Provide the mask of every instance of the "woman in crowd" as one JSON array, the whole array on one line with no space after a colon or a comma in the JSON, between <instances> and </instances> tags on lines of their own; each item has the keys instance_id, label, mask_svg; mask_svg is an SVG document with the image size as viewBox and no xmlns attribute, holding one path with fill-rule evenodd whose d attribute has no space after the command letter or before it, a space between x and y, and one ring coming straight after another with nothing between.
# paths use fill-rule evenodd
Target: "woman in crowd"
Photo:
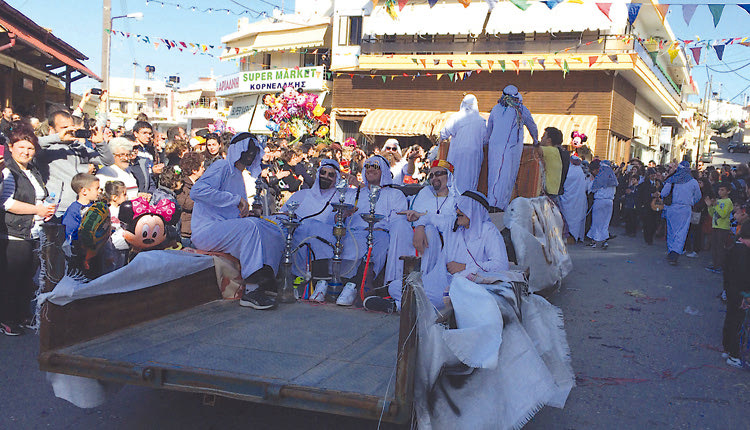
<instances>
[{"instance_id":1,"label":"woman in crowd","mask_svg":"<svg viewBox=\"0 0 750 430\"><path fill-rule=\"evenodd\" d=\"M212 133L208 133L205 138L206 144L205 160L204 164L206 169L215 161L218 159L223 158L223 148L221 143L221 139L218 134Z\"/></svg>"},{"instance_id":2,"label":"woman in crowd","mask_svg":"<svg viewBox=\"0 0 750 430\"><path fill-rule=\"evenodd\" d=\"M0 248L0 306L0 332L10 336L16 336L22 333L21 324L31 326L32 322L31 303L36 288L32 279L37 265L34 251L38 246L38 240L42 222L55 214L55 204L43 204L48 195L41 175L32 162L39 147L38 140L31 125L15 121L11 126L8 144L10 155L5 157L6 167L3 171L3 195L0 199L1 206L0 211Z\"/></svg>"},{"instance_id":3,"label":"woman in crowd","mask_svg":"<svg viewBox=\"0 0 750 430\"><path fill-rule=\"evenodd\" d=\"M183 157L180 161L180 167L183 173L183 183L181 191L177 195L177 202L182 209L181 218L181 236L183 240L183 245L193 247L190 241L191 233L191 221L194 202L190 197L190 192L194 183L200 178L205 171L203 164L204 158L202 154L197 152L190 152Z\"/></svg>"}]
</instances>

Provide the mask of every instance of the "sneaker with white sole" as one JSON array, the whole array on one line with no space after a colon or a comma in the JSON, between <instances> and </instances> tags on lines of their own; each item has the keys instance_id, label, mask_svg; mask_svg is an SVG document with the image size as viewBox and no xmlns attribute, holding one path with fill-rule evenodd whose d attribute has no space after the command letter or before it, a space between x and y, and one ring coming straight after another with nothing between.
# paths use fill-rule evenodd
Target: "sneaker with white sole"
<instances>
[{"instance_id":1,"label":"sneaker with white sole","mask_svg":"<svg viewBox=\"0 0 750 430\"><path fill-rule=\"evenodd\" d=\"M686 253L685 256L689 258L695 258L699 255L697 253L693 251L693 252Z\"/></svg>"},{"instance_id":2,"label":"sneaker with white sole","mask_svg":"<svg viewBox=\"0 0 750 430\"><path fill-rule=\"evenodd\" d=\"M335 304L342 306L351 306L356 298L357 292L356 286L353 282L348 282L344 287L341 293L337 299Z\"/></svg>"},{"instance_id":3,"label":"sneaker with white sole","mask_svg":"<svg viewBox=\"0 0 750 430\"><path fill-rule=\"evenodd\" d=\"M321 303L325 302L325 298L328 288L328 284L326 280L319 280L316 285L313 293L309 300L314 301Z\"/></svg>"},{"instance_id":4,"label":"sneaker with white sole","mask_svg":"<svg viewBox=\"0 0 750 430\"><path fill-rule=\"evenodd\" d=\"M365 299L363 303L363 307L367 310L388 313L392 313L396 311L396 305L395 301L391 298L384 298L377 296L370 296Z\"/></svg>"},{"instance_id":5,"label":"sneaker with white sole","mask_svg":"<svg viewBox=\"0 0 750 430\"><path fill-rule=\"evenodd\" d=\"M733 357L731 357L731 356L727 358L726 362L729 366L742 369L743 367L742 361L739 358Z\"/></svg>"},{"instance_id":6,"label":"sneaker with white sole","mask_svg":"<svg viewBox=\"0 0 750 430\"><path fill-rule=\"evenodd\" d=\"M12 324L0 323L0 333L4 334L8 336L19 336L23 333L22 332L19 328Z\"/></svg>"},{"instance_id":7,"label":"sneaker with white sole","mask_svg":"<svg viewBox=\"0 0 750 430\"><path fill-rule=\"evenodd\" d=\"M725 359L730 357L728 353L726 352L722 352L721 356Z\"/></svg>"},{"instance_id":8,"label":"sneaker with white sole","mask_svg":"<svg viewBox=\"0 0 750 430\"><path fill-rule=\"evenodd\" d=\"M240 306L245 307L250 307L254 309L263 310L269 309L275 307L276 303L275 299L267 295L261 289L258 289L245 293L240 300Z\"/></svg>"}]
</instances>

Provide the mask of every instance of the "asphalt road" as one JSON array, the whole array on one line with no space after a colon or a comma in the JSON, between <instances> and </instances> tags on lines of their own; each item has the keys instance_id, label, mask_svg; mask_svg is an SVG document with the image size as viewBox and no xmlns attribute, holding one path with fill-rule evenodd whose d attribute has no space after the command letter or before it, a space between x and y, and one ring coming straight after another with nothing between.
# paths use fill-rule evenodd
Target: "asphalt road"
<instances>
[{"instance_id":1,"label":"asphalt road","mask_svg":"<svg viewBox=\"0 0 750 430\"><path fill-rule=\"evenodd\" d=\"M550 295L549 301L562 308L577 382L564 409L543 408L526 427L532 429L663 428L722 429L746 428L747 411L750 406L750 373L728 367L720 356L721 330L725 308L717 296L721 289L721 277L703 270L710 258L706 251L695 259L682 258L677 268L666 264L663 239L648 247L641 239L623 236L621 227L610 230L619 236L611 241L607 251L574 246L569 248L575 267L559 291ZM375 422L256 405L234 400L219 398L214 406L205 406L201 395L155 390L137 387L125 387L109 402L98 408L83 410L55 397L36 363L37 336L28 335L17 338L0 337L0 356L4 360L0 372L0 428L5 429L201 429L249 428L264 429L366 429L378 427ZM684 311L689 307L697 311L697 316Z\"/></svg>"}]
</instances>

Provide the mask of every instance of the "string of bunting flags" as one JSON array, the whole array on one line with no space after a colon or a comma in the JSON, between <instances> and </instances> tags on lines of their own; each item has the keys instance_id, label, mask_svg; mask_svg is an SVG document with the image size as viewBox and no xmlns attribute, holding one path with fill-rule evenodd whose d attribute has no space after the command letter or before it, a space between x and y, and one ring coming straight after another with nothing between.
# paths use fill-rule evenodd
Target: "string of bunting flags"
<instances>
[{"instance_id":1,"label":"string of bunting flags","mask_svg":"<svg viewBox=\"0 0 750 430\"><path fill-rule=\"evenodd\" d=\"M681 3L672 3L654 4L648 0L641 2L632 2L627 4L628 20L632 25L635 21L643 4L652 5L658 9L664 18L673 6L681 6L684 21L689 25L698 7L708 7L713 19L713 25L717 27L726 6L737 6L750 14L750 3L693 3L689 4ZM506 0L525 12L532 4L541 3L552 9L562 3L584 4L584 0ZM398 13L410 2L417 3L413 0L385 0L383 4L387 12L395 21L398 17ZM609 2L595 2L601 12L609 18L610 9L613 3ZM502 0L485 0L491 10ZM469 7L473 0L457 0L465 7ZM431 9L439 0L427 0ZM382 1L372 0L373 6L377 6Z\"/></svg>"},{"instance_id":2,"label":"string of bunting flags","mask_svg":"<svg viewBox=\"0 0 750 430\"><path fill-rule=\"evenodd\" d=\"M205 55L212 57L216 57L221 52L217 52L216 55L210 52L217 50L223 51L223 47L207 44L196 43L172 40L150 36L106 29L110 34L136 40L138 42L153 45L157 49L161 46L170 50L175 49L181 52L185 51L190 52L194 55L198 54Z\"/></svg>"}]
</instances>

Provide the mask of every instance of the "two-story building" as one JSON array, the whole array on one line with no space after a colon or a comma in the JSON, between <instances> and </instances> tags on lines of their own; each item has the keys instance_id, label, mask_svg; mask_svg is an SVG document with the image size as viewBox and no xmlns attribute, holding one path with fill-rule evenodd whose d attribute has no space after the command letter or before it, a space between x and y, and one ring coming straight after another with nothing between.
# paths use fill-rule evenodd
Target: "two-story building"
<instances>
[{"instance_id":1,"label":"two-story building","mask_svg":"<svg viewBox=\"0 0 750 430\"><path fill-rule=\"evenodd\" d=\"M589 145L595 156L621 161L640 154L661 154L659 139L662 125L673 126L675 138L681 126L678 118L685 95L695 91L689 72L688 61L681 49L674 49L675 37L656 2L643 2L633 23L628 19L629 1L617 0L606 4L608 9L593 2L563 2L550 9L544 2L534 2L524 11L509 2L499 2L491 11L485 1L472 1L467 8L456 0L440 0L432 9L427 2L409 3L392 18L382 1L333 1L332 42L333 104L334 136L340 139L356 130L379 142L390 136L416 140L427 133L436 134L447 113L456 111L465 93L477 95L480 111L488 112L496 103L504 86L512 84L519 88L539 127L556 126L568 137L574 129L589 135Z\"/></svg>"}]
</instances>

